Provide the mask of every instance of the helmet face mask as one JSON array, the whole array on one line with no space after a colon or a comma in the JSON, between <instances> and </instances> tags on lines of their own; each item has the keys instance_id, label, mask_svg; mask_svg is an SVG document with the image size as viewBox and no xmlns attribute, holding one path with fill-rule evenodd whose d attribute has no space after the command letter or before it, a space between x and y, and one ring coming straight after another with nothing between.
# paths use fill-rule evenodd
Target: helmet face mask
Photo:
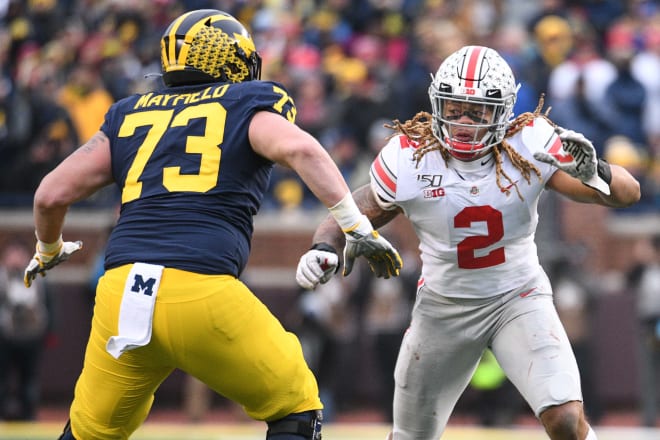
<instances>
[{"instance_id":1,"label":"helmet face mask","mask_svg":"<svg viewBox=\"0 0 660 440\"><path fill-rule=\"evenodd\" d=\"M433 114L432 125L434 135L449 152L460 160L472 160L483 155L504 138L508 122L511 117L518 87L510 67L493 49L479 46L466 46L449 56L441 65L433 77L429 92Z\"/></svg>"},{"instance_id":2,"label":"helmet face mask","mask_svg":"<svg viewBox=\"0 0 660 440\"><path fill-rule=\"evenodd\" d=\"M165 31L161 40L161 58L164 83L169 86L194 84L205 82L240 82L260 79L261 69L261 58L257 52L253 40L243 25L230 15L218 10L207 9L185 13L173 21Z\"/></svg>"}]
</instances>

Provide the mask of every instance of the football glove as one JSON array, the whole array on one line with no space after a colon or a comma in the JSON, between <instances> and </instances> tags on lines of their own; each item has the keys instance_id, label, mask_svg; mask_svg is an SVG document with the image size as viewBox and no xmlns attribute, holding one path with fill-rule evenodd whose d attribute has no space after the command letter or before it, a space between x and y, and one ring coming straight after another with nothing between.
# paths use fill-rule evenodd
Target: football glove
<instances>
[{"instance_id":1,"label":"football glove","mask_svg":"<svg viewBox=\"0 0 660 440\"><path fill-rule=\"evenodd\" d=\"M324 284L339 270L339 259L337 251L331 245L324 243L317 243L303 255L299 261L296 273L296 282L303 288L311 290L315 288L319 283Z\"/></svg>"},{"instance_id":2,"label":"football glove","mask_svg":"<svg viewBox=\"0 0 660 440\"><path fill-rule=\"evenodd\" d=\"M586 185L608 195L610 194L609 184L611 180L611 175L608 164L601 160L597 159L595 149L593 145L583 134L557 126L555 130L561 140L562 146L562 150L556 152L538 151L534 153L534 158L540 161L550 164L576 178L583 182Z\"/></svg>"},{"instance_id":3,"label":"football glove","mask_svg":"<svg viewBox=\"0 0 660 440\"><path fill-rule=\"evenodd\" d=\"M39 273L45 277L45 272L62 262L66 261L72 254L82 248L82 241L69 242L65 242L61 239L55 244L56 248L52 251L43 251L39 241L36 246L36 251L33 257L27 266L24 275L24 283L26 287L30 287L33 281Z\"/></svg>"},{"instance_id":4,"label":"football glove","mask_svg":"<svg viewBox=\"0 0 660 440\"><path fill-rule=\"evenodd\" d=\"M346 240L346 244L344 250L344 265L343 276L349 275L352 270L355 259L359 256L364 256L367 260L372 271L377 277L386 278L393 276L398 276L403 263L398 251L384 238L374 229L366 216L362 215L360 221L356 226L349 230L344 230Z\"/></svg>"}]
</instances>

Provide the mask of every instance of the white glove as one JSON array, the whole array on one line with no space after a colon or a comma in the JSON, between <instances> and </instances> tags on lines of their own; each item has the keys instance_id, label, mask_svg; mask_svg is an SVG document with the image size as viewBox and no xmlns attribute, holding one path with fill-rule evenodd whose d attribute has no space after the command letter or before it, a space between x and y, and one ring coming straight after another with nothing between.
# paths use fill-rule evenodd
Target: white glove
<instances>
[{"instance_id":1,"label":"white glove","mask_svg":"<svg viewBox=\"0 0 660 440\"><path fill-rule=\"evenodd\" d=\"M403 263L398 251L384 238L374 229L366 216L362 215L361 220L353 229L345 231L346 243L344 250L344 265L343 276L349 275L352 270L355 258L359 256L364 256L367 260L372 271L377 277L388 278L392 276L398 276Z\"/></svg>"},{"instance_id":2,"label":"white glove","mask_svg":"<svg viewBox=\"0 0 660 440\"><path fill-rule=\"evenodd\" d=\"M296 282L303 288L311 290L315 288L319 283L324 284L338 271L339 265L339 258L335 249L330 245L323 243L318 243L302 256L298 264L296 275Z\"/></svg>"},{"instance_id":3,"label":"white glove","mask_svg":"<svg viewBox=\"0 0 660 440\"><path fill-rule=\"evenodd\" d=\"M586 185L598 190L607 195L610 194L609 182L607 182L600 177L598 171L598 162L595 149L592 143L583 134L557 126L555 130L559 137L562 143L562 151L550 152L542 151L538 151L533 154L535 159L552 165L559 169L580 180Z\"/></svg>"},{"instance_id":4,"label":"white glove","mask_svg":"<svg viewBox=\"0 0 660 440\"><path fill-rule=\"evenodd\" d=\"M72 254L82 248L82 241L70 242L64 242L61 238L53 244L48 244L38 241L35 254L27 266L24 275L24 283L26 287L30 287L38 273L45 277L45 272L62 262L67 260Z\"/></svg>"}]
</instances>

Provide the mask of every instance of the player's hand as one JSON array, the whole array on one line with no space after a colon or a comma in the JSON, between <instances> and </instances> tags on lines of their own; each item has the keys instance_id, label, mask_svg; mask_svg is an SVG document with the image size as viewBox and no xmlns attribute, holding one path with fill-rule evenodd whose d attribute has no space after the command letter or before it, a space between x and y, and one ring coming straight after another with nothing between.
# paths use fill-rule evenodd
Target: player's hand
<instances>
[{"instance_id":1,"label":"player's hand","mask_svg":"<svg viewBox=\"0 0 660 440\"><path fill-rule=\"evenodd\" d=\"M325 243L318 243L303 255L299 261L296 273L296 282L303 288L311 290L315 288L319 283L324 284L338 271L339 265L339 258L336 250L331 246Z\"/></svg>"},{"instance_id":2,"label":"player's hand","mask_svg":"<svg viewBox=\"0 0 660 440\"><path fill-rule=\"evenodd\" d=\"M562 149L556 152L539 151L534 153L534 158L540 161L550 164L576 178L583 182L584 184L600 191L607 195L610 195L609 183L604 180L598 173L599 162L596 155L596 151L592 143L583 134L557 126L555 130L561 141L562 145Z\"/></svg>"},{"instance_id":3,"label":"player's hand","mask_svg":"<svg viewBox=\"0 0 660 440\"><path fill-rule=\"evenodd\" d=\"M377 277L388 278L392 276L398 276L403 263L398 251L384 238L374 229L367 217L363 215L360 222L351 231L345 231L346 243L344 250L344 265L343 276L349 275L352 270L355 258L362 256L366 258L372 271Z\"/></svg>"},{"instance_id":4,"label":"player's hand","mask_svg":"<svg viewBox=\"0 0 660 440\"><path fill-rule=\"evenodd\" d=\"M24 275L24 283L26 287L30 287L33 281L39 273L45 277L45 272L62 262L67 260L72 254L82 248L82 241L66 242L60 240L59 245L53 252L44 252L40 247L38 242L36 247L36 251L33 257L27 266Z\"/></svg>"}]
</instances>

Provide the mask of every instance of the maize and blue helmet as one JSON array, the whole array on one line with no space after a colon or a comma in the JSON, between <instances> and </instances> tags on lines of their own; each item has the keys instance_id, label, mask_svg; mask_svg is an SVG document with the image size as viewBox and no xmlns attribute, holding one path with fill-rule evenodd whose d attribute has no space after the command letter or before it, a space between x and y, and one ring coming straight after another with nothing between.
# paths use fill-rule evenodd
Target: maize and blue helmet
<instances>
[{"instance_id":1,"label":"maize and blue helmet","mask_svg":"<svg viewBox=\"0 0 660 440\"><path fill-rule=\"evenodd\" d=\"M206 9L188 12L178 17L168 27L161 38L161 54L163 81L168 86L186 85L207 82L228 82L235 83L259 79L261 74L261 58L250 35L245 27L231 15L218 10Z\"/></svg>"}]
</instances>

